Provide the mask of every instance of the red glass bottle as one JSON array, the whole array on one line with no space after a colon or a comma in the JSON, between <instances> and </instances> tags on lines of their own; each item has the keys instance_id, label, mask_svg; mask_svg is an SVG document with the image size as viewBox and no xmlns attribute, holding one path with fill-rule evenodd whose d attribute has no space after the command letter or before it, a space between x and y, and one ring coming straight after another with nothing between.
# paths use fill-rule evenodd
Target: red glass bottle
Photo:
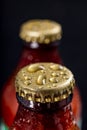
<instances>
[{"instance_id":1,"label":"red glass bottle","mask_svg":"<svg viewBox=\"0 0 87 130\"><path fill-rule=\"evenodd\" d=\"M18 107L18 105L15 94L14 81L16 73L24 66L28 64L34 63L37 62L53 62L62 64L62 61L59 54L58 49L58 45L60 41L61 37L61 34L62 30L60 24L57 23L52 21L46 20L31 20L25 23L21 26L20 34L20 38L23 40L24 44L20 59L18 65L16 69L8 80L5 84L2 91L2 99L1 103L2 111L2 116L5 123L9 126L11 125L13 121L17 111ZM80 110L81 106L80 102L80 98L79 93L77 96L78 91L77 88L75 88L73 101L72 102L73 111L77 120L80 116ZM78 106L77 104L78 101Z\"/></svg>"},{"instance_id":2,"label":"red glass bottle","mask_svg":"<svg viewBox=\"0 0 87 130\"><path fill-rule=\"evenodd\" d=\"M65 67L58 64L52 63L35 63L37 64L32 64L21 69L21 71L17 74L16 81L16 93L19 104L19 107L13 124L10 130L35 130L79 130L78 126L76 124L73 113L71 107L70 103L72 99L72 94L74 86L74 79L72 73Z\"/></svg>"}]
</instances>

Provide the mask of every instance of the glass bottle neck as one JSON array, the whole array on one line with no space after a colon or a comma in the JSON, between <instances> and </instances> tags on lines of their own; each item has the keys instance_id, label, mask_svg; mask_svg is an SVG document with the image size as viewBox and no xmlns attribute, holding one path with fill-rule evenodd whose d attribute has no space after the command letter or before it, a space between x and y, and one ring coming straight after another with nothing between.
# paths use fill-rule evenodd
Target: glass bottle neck
<instances>
[{"instance_id":1,"label":"glass bottle neck","mask_svg":"<svg viewBox=\"0 0 87 130\"><path fill-rule=\"evenodd\" d=\"M66 105L59 109L57 109L54 111L46 111L43 113L44 112L40 112L33 110L31 110L27 108L23 105L20 103L16 117L11 130L15 129L14 128L16 129L17 127L17 130L26 129L33 130L31 129L38 130L61 130L59 129L64 130L79 130L77 126L76 125L73 115L73 111L72 113L70 102L68 105Z\"/></svg>"},{"instance_id":2,"label":"glass bottle neck","mask_svg":"<svg viewBox=\"0 0 87 130\"><path fill-rule=\"evenodd\" d=\"M28 64L38 62L53 62L62 64L62 61L58 50L58 46L59 42L54 42L52 43L47 45L45 44L31 43L25 43L23 47L22 53L19 61L18 67L20 68ZM34 45L35 44L37 45Z\"/></svg>"},{"instance_id":3,"label":"glass bottle neck","mask_svg":"<svg viewBox=\"0 0 87 130\"><path fill-rule=\"evenodd\" d=\"M29 49L35 49L33 50L38 49L43 49L41 50L46 49L51 49L57 47L58 47L58 46L60 43L60 41L53 41L55 42L51 42L50 44L39 43L35 42L26 43L26 42L23 43L24 45L25 46Z\"/></svg>"}]
</instances>

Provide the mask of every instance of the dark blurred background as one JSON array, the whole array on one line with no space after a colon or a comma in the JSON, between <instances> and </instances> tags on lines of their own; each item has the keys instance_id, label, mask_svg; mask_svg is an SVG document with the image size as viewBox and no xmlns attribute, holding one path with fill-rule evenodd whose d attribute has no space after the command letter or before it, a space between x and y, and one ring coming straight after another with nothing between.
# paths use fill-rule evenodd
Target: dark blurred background
<instances>
[{"instance_id":1,"label":"dark blurred background","mask_svg":"<svg viewBox=\"0 0 87 130\"><path fill-rule=\"evenodd\" d=\"M20 24L29 19L41 18L42 19L51 19L56 21L62 24L63 32L63 37L60 45L59 46L60 53L65 65L69 68L71 69L74 74L81 93L82 100L83 106L83 113L82 111L83 119L83 130L87 130L87 78L86 80L87 72L87 34L87 3L83 1L75 2L71 1L69 2L65 2L62 0L31 0L33 1L27 0L3 0L1 4L1 19L0 23L1 37L0 45L1 53L0 57L1 55L0 62L1 60L1 65L0 70L1 68L0 88L0 90L3 85L3 84L16 66L22 48L22 44L20 44L20 40L18 36L19 32L19 30Z\"/></svg>"}]
</instances>

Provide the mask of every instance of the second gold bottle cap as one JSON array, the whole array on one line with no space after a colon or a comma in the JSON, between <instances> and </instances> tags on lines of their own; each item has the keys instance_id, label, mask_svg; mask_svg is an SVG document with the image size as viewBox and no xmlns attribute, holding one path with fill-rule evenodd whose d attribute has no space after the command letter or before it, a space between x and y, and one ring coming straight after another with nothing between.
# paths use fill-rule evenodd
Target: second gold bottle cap
<instances>
[{"instance_id":1,"label":"second gold bottle cap","mask_svg":"<svg viewBox=\"0 0 87 130\"><path fill-rule=\"evenodd\" d=\"M32 64L25 67L20 70L17 75L16 78L15 87L16 85L16 91L18 94L20 96L30 101L31 100L37 102L45 103L48 102L57 102L67 98L73 91L75 81L74 80L73 75L71 71L65 67L58 64L52 63L34 63L36 64Z\"/></svg>"},{"instance_id":2,"label":"second gold bottle cap","mask_svg":"<svg viewBox=\"0 0 87 130\"><path fill-rule=\"evenodd\" d=\"M30 20L26 22L21 26L20 30L20 34L19 34L21 39L27 42L27 43L32 42L36 42L46 44L48 44L54 41L62 39L61 38L62 29L60 24L51 20L42 20L38 19L40 20Z\"/></svg>"}]
</instances>

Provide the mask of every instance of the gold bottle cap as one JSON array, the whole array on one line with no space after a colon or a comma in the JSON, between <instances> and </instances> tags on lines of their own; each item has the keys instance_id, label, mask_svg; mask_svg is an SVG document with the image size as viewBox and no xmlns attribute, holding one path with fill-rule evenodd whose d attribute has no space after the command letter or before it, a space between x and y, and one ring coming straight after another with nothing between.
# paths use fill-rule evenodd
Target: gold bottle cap
<instances>
[{"instance_id":1,"label":"gold bottle cap","mask_svg":"<svg viewBox=\"0 0 87 130\"><path fill-rule=\"evenodd\" d=\"M75 81L73 77L73 75L71 71L65 67L58 64L52 63L34 63L36 64L32 64L25 67L20 70L17 75L16 78L15 87L16 85L16 92L17 92L19 96L24 97L25 99L37 102L45 103L48 102L57 102L67 98L73 91Z\"/></svg>"},{"instance_id":2,"label":"gold bottle cap","mask_svg":"<svg viewBox=\"0 0 87 130\"><path fill-rule=\"evenodd\" d=\"M21 26L20 30L20 34L19 34L21 39L29 43L30 42L36 42L46 44L48 44L56 40L60 40L61 38L62 29L60 24L50 20L30 20L26 22Z\"/></svg>"}]
</instances>

